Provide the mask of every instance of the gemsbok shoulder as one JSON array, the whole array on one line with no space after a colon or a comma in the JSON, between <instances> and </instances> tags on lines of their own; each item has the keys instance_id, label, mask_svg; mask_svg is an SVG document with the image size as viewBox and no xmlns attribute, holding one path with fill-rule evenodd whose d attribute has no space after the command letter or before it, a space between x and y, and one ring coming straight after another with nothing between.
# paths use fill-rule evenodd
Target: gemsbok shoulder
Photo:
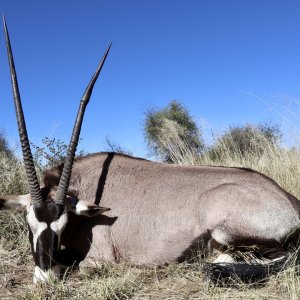
<instances>
[{"instance_id":1,"label":"gemsbok shoulder","mask_svg":"<svg viewBox=\"0 0 300 300\"><path fill-rule=\"evenodd\" d=\"M29 239L35 266L33 278L34 282L46 281L53 276L59 278L60 266L89 261L106 260L115 262L124 259L136 264L150 264L161 265L174 261L183 261L199 250L204 255L216 250L230 249L232 251L252 248L257 256L268 259L276 269L284 265L289 256L291 244L297 246L300 221L300 202L271 179L264 175L249 169L229 167L195 166L184 166L163 164L115 153L98 153L74 159L84 113L96 81L110 49L108 47L81 100L65 162L45 172L43 184L39 184L35 169L23 114L17 79L7 26L4 17L3 19L16 115L29 188L29 195L0 195L0 209L25 210L29 233ZM230 250L220 256L206 269L214 276L229 276L235 272L242 277L262 276L267 270L264 265L234 262Z\"/></svg>"}]
</instances>

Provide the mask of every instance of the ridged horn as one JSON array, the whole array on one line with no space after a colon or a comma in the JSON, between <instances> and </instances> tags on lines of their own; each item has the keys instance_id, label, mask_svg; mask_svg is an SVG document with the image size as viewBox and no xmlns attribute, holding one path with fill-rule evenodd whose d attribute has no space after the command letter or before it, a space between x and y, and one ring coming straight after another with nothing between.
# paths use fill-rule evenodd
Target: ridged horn
<instances>
[{"instance_id":1,"label":"ridged horn","mask_svg":"<svg viewBox=\"0 0 300 300\"><path fill-rule=\"evenodd\" d=\"M5 18L3 14L3 23L6 41L7 50L10 69L11 78L13 94L15 108L20 140L23 155L23 159L26 171L29 186L29 190L31 197L32 204L36 206L40 206L43 204L43 200L38 180L36 173L34 164L27 132L25 120L23 112L19 90L18 84L11 47L10 41Z\"/></svg>"},{"instance_id":2,"label":"ridged horn","mask_svg":"<svg viewBox=\"0 0 300 300\"><path fill-rule=\"evenodd\" d=\"M63 205L65 202L65 197L66 197L71 175L72 167L79 138L84 114L86 107L89 102L90 97L92 93L94 85L98 77L105 62L107 56L111 47L111 43L107 49L92 78L88 85L82 98L80 102L79 108L75 122L70 142L68 147L67 154L64 164L64 166L60 180L56 195L55 202Z\"/></svg>"}]
</instances>

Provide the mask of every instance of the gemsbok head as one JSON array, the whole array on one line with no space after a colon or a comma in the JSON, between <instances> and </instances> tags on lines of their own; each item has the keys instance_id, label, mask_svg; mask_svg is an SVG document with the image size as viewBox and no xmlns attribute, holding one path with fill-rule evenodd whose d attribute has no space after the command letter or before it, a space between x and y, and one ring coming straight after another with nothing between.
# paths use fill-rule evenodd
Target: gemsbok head
<instances>
[{"instance_id":1,"label":"gemsbok head","mask_svg":"<svg viewBox=\"0 0 300 300\"><path fill-rule=\"evenodd\" d=\"M29 195L0 196L0 209L25 209L29 231L29 236L35 264L34 281L46 281L53 272L58 278L60 265L82 264L102 260L117 262L121 259L137 264L163 265L173 261L182 261L199 251L204 255L217 251L222 251L213 264L208 264L206 270L214 278L226 278L235 273L246 281L250 279L259 279L283 267L290 256L290 245L298 246L300 219L300 203L298 199L284 190L270 178L258 172L243 168L203 166L184 166L163 164L115 153L97 153L74 159L84 112L96 80L102 68L110 48L109 46L82 98L74 127L65 162L45 172L42 187L38 182L27 135L9 37L4 19L5 32L16 112L22 149L29 187ZM233 252L256 249L252 254L264 260L264 264L251 264L234 262Z\"/></svg>"},{"instance_id":2,"label":"gemsbok head","mask_svg":"<svg viewBox=\"0 0 300 300\"><path fill-rule=\"evenodd\" d=\"M68 209L73 211L78 214L88 215L90 213L94 215L100 214L110 209L100 207L96 205L87 205L82 202L71 203L72 199L68 196L68 190L74 158L79 138L82 123L85 110L90 98L95 83L100 73L110 49L111 44L107 49L91 80L88 85L84 94L81 100L77 116L75 122L64 165L58 186L53 190L46 186L42 188L40 187L36 173L27 132L19 90L17 78L7 25L3 15L3 21L11 78L14 102L23 157L29 188L29 194L15 199L15 197L6 197L6 199L12 198L8 205L16 208L21 204L27 208L26 219L29 231L29 238L31 245L32 252L35 263L34 282L47 279L49 275L47 272L52 271L56 277L59 276L59 269L57 259L61 243L61 235L65 228L68 221Z\"/></svg>"}]
</instances>

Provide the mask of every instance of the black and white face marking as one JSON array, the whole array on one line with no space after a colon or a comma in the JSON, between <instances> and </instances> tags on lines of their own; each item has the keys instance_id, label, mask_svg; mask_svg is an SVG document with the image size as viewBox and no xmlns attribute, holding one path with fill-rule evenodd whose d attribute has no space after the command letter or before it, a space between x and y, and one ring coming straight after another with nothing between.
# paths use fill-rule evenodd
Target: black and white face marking
<instances>
[{"instance_id":1,"label":"black and white face marking","mask_svg":"<svg viewBox=\"0 0 300 300\"><path fill-rule=\"evenodd\" d=\"M57 253L60 247L60 242L61 234L65 228L67 223L67 212L64 205L57 204L52 201L45 201L41 207L38 207L31 205L27 214L27 221L29 228L29 238L31 245L32 252L36 266L35 270L34 281L47 280L46 272L54 268L55 270L54 274L57 278L57 268L58 262L56 261Z\"/></svg>"}]
</instances>

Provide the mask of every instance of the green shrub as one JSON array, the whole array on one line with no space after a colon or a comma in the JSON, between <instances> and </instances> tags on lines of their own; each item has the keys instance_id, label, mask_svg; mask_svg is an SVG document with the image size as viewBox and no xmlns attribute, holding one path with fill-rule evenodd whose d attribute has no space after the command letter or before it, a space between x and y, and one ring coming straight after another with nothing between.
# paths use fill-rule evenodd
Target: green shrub
<instances>
[{"instance_id":1,"label":"green shrub","mask_svg":"<svg viewBox=\"0 0 300 300\"><path fill-rule=\"evenodd\" d=\"M33 151L33 156L37 169L42 172L47 169L59 164L65 160L67 154L68 144L59 139L54 138L44 137L42 140L42 146L39 146L32 143L31 144ZM80 150L76 156L77 157L84 155L84 151Z\"/></svg>"},{"instance_id":2,"label":"green shrub","mask_svg":"<svg viewBox=\"0 0 300 300\"><path fill-rule=\"evenodd\" d=\"M213 146L209 150L210 155L212 159L220 159L220 156L225 155L237 155L243 157L252 154L260 156L270 147L279 146L282 134L281 133L278 126L274 125L264 124L254 125L246 124L248 125L240 126L230 127L223 135L218 138Z\"/></svg>"},{"instance_id":3,"label":"green shrub","mask_svg":"<svg viewBox=\"0 0 300 300\"><path fill-rule=\"evenodd\" d=\"M24 166L20 160L13 156L8 156L5 152L0 152L0 194L23 194L27 192L27 181Z\"/></svg>"},{"instance_id":4,"label":"green shrub","mask_svg":"<svg viewBox=\"0 0 300 300\"><path fill-rule=\"evenodd\" d=\"M148 146L150 153L161 159L165 162L172 163L178 162L176 156L185 156L185 150L182 149L182 145L188 148L188 152L191 152L197 155L201 153L204 147L200 131L192 117L186 108L182 104L177 101L171 101L166 107L159 110L150 109L146 113L146 117L144 125L144 136Z\"/></svg>"},{"instance_id":5,"label":"green shrub","mask_svg":"<svg viewBox=\"0 0 300 300\"><path fill-rule=\"evenodd\" d=\"M8 142L5 136L5 135L4 131L0 131L0 153L4 153L8 156L13 156L13 153L8 144Z\"/></svg>"}]
</instances>

